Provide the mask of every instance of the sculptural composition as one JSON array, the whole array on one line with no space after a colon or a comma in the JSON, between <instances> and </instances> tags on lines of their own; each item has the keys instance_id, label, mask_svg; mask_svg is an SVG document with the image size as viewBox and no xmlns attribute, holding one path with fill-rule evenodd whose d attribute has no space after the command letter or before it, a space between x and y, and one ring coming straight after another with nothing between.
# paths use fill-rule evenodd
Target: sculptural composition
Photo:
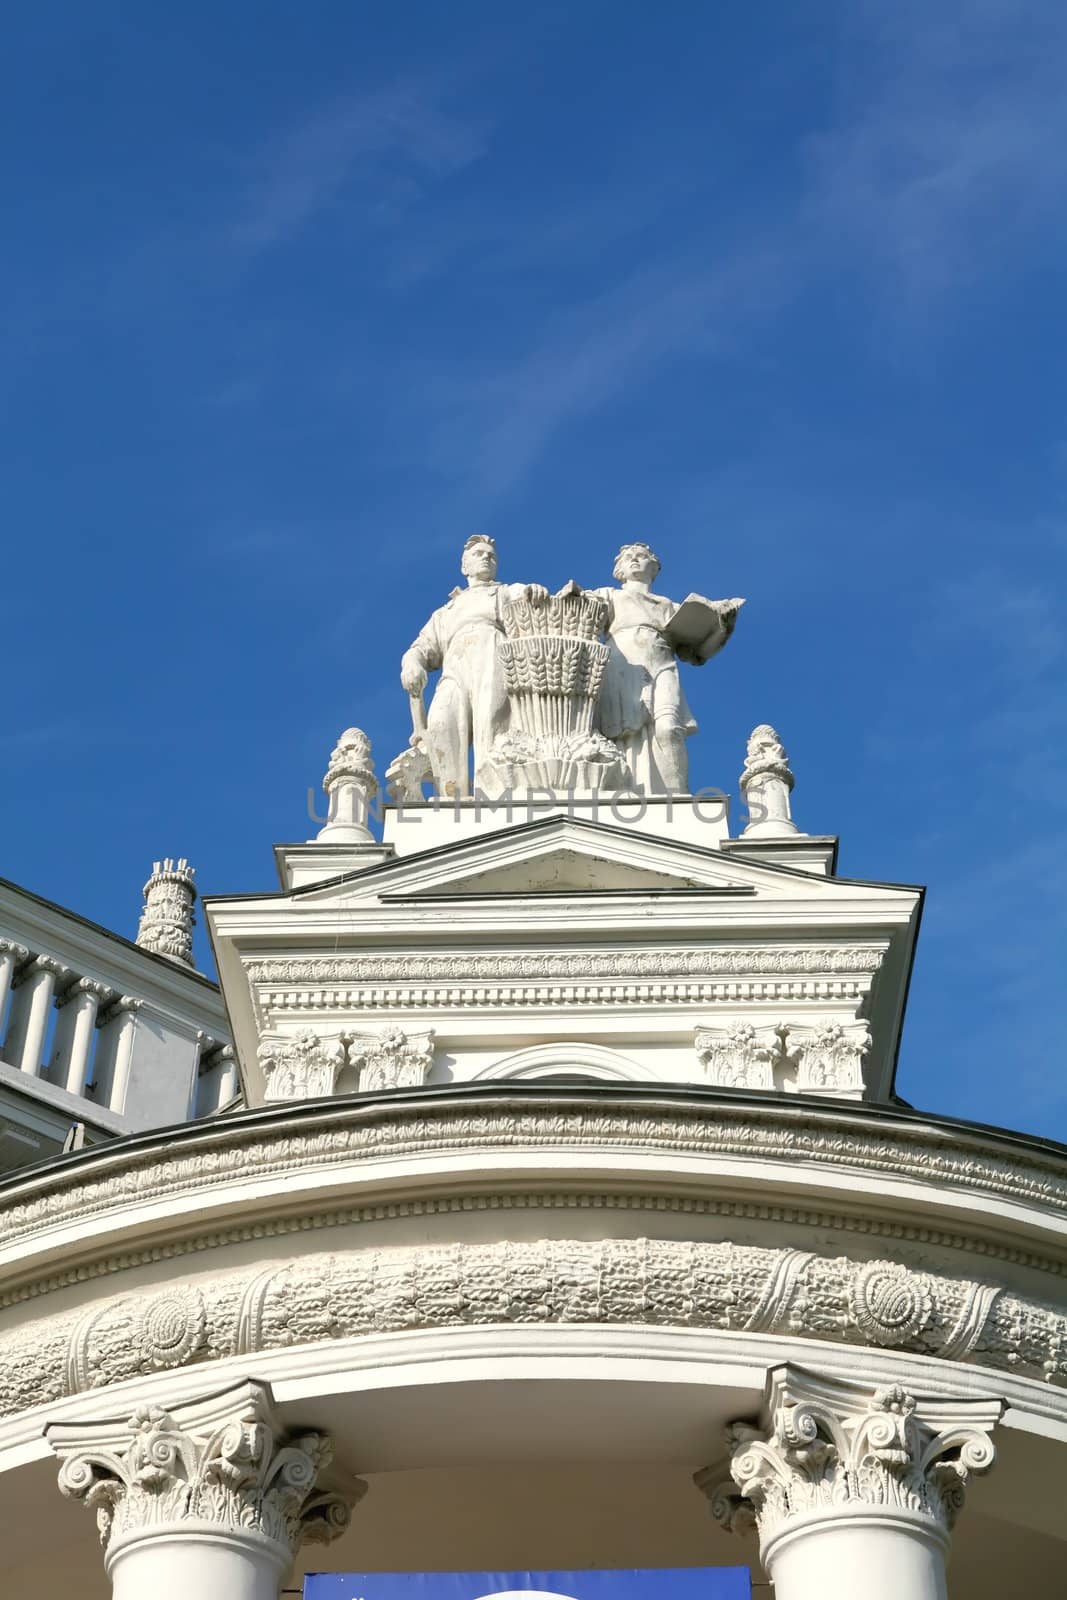
<instances>
[{"instance_id":1,"label":"sculptural composition","mask_svg":"<svg viewBox=\"0 0 1067 1600\"><path fill-rule=\"evenodd\" d=\"M445 606L434 612L401 661L401 683L411 699L414 730L410 747L390 767L390 786L401 799L415 799L431 773L437 795L458 799L471 794L471 754L474 790L491 796L526 787L684 794L688 789L687 738L696 728L679 679L679 660L702 665L729 640L743 599L712 601L693 594L679 604L651 591L661 563L646 543L627 544L619 551L613 574L620 587L585 590L571 582L552 597L542 585L499 583L494 541L478 534L467 541L460 566L468 586L454 590ZM430 671L441 673L427 714L422 700Z\"/></svg>"}]
</instances>

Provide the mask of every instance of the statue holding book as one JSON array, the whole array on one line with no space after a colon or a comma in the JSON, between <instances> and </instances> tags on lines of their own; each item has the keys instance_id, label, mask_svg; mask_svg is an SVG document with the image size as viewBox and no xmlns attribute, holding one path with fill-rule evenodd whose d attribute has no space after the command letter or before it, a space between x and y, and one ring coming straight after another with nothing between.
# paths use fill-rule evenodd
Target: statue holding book
<instances>
[{"instance_id":1,"label":"statue holding book","mask_svg":"<svg viewBox=\"0 0 1067 1600\"><path fill-rule=\"evenodd\" d=\"M698 727L688 705L677 666L680 660L700 666L726 645L744 601L738 598L716 601L692 594L679 604L651 591L661 565L647 543L624 544L616 559L613 574L620 587L595 591L611 604L607 630L610 651L598 704L598 729L621 749L632 788L644 794L688 792L687 739Z\"/></svg>"},{"instance_id":2,"label":"statue holding book","mask_svg":"<svg viewBox=\"0 0 1067 1600\"><path fill-rule=\"evenodd\" d=\"M713 601L692 594L679 604L651 591L661 563L646 543L629 543L618 552L613 574L620 587L583 590L571 581L552 596L542 585L498 583L494 541L477 535L467 541L461 564L468 587L454 590L447 605L436 611L402 659L401 681L410 698L413 722L410 746L389 766L389 792L406 800L421 799L423 784L432 780L438 796L463 798L474 790L492 796L531 789L678 794L688 793L687 739L696 728L680 680L678 661L702 665L729 640L743 599ZM423 698L430 671L441 671L428 713Z\"/></svg>"}]
</instances>

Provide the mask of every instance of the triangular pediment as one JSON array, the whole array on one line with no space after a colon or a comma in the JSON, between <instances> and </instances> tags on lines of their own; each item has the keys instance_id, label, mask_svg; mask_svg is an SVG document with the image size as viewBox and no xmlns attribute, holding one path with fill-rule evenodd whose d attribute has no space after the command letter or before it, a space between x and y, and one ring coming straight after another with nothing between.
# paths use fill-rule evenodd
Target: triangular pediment
<instances>
[{"instance_id":1,"label":"triangular pediment","mask_svg":"<svg viewBox=\"0 0 1067 1600\"><path fill-rule=\"evenodd\" d=\"M853 885L762 862L753 862L681 841L574 818L554 817L446 844L294 892L300 904L323 906L367 900L385 904L416 900L476 900L538 896L678 894L784 898L848 898Z\"/></svg>"}]
</instances>

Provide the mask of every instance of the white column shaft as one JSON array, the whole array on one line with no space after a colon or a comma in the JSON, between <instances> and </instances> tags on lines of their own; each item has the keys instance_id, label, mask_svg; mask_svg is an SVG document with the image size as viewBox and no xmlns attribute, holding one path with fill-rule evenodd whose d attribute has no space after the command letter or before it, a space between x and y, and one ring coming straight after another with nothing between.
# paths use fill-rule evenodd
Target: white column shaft
<instances>
[{"instance_id":1,"label":"white column shaft","mask_svg":"<svg viewBox=\"0 0 1067 1600\"><path fill-rule=\"evenodd\" d=\"M17 1065L23 1071L35 1076L40 1074L42 1066L42 1054L54 996L55 974L46 968L37 968L26 980L27 991L24 1002L26 1009Z\"/></svg>"},{"instance_id":2,"label":"white column shaft","mask_svg":"<svg viewBox=\"0 0 1067 1600\"><path fill-rule=\"evenodd\" d=\"M886 1600L946 1600L945 1560L947 1541L936 1528L915 1517L877 1512L855 1514L844 1509L825 1518L807 1519L771 1540L764 1554L764 1564L774 1586L775 1600Z\"/></svg>"},{"instance_id":3,"label":"white column shaft","mask_svg":"<svg viewBox=\"0 0 1067 1600\"><path fill-rule=\"evenodd\" d=\"M109 1098L109 1109L120 1114L124 1111L129 1082L137 1022L136 1012L132 1009L123 1009L118 1025L118 1032Z\"/></svg>"},{"instance_id":4,"label":"white column shaft","mask_svg":"<svg viewBox=\"0 0 1067 1600\"><path fill-rule=\"evenodd\" d=\"M110 1556L107 1563L113 1586L113 1600L278 1600L288 1561L281 1563L277 1549L263 1540L245 1539L207 1530L183 1531L175 1529L127 1542Z\"/></svg>"},{"instance_id":5,"label":"white column shaft","mask_svg":"<svg viewBox=\"0 0 1067 1600\"><path fill-rule=\"evenodd\" d=\"M70 1002L73 1012L69 1052L65 1078L65 1087L68 1092L78 1095L84 1094L96 1016L99 1003L99 996L89 990L76 995Z\"/></svg>"}]
</instances>

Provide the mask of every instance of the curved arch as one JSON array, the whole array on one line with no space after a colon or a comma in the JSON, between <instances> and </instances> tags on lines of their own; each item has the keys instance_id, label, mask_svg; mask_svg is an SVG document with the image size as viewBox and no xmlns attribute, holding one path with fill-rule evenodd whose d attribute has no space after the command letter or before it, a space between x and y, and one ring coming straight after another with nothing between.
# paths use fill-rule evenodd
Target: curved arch
<instances>
[{"instance_id":1,"label":"curved arch","mask_svg":"<svg viewBox=\"0 0 1067 1600\"><path fill-rule=\"evenodd\" d=\"M561 1041L526 1048L495 1062L474 1075L476 1079L485 1080L518 1078L527 1080L567 1078L571 1081L592 1080L635 1082L650 1077L635 1062L615 1050L599 1045Z\"/></svg>"}]
</instances>

